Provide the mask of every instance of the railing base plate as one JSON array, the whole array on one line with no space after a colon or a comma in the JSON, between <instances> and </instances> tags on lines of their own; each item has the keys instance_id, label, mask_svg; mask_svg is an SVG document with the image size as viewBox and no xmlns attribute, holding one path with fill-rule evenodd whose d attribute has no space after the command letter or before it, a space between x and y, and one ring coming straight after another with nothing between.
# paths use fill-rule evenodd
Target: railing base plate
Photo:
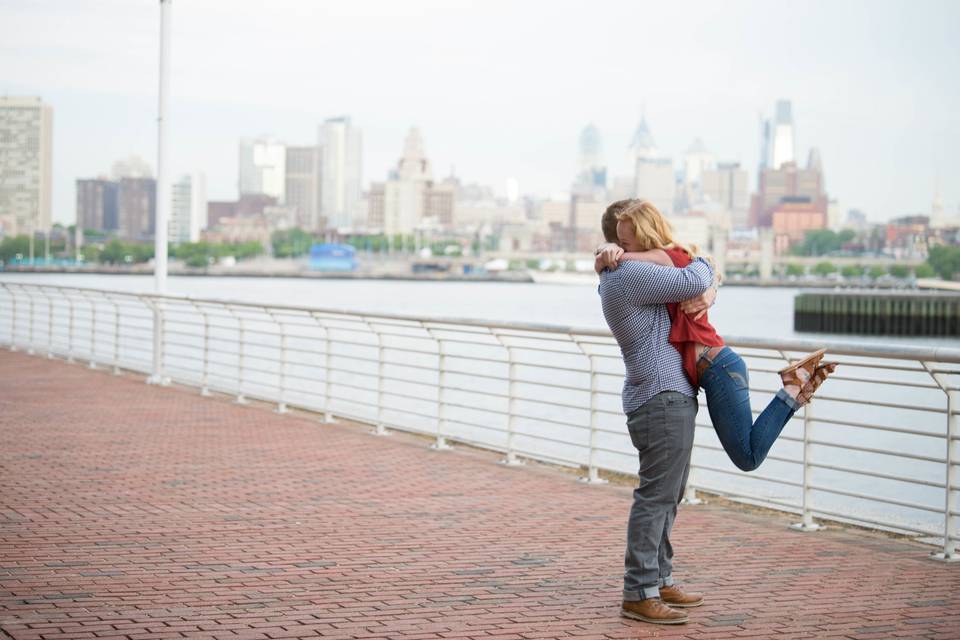
<instances>
[{"instance_id":1,"label":"railing base plate","mask_svg":"<svg viewBox=\"0 0 960 640\"><path fill-rule=\"evenodd\" d=\"M826 528L826 526L815 523L811 523L809 524L800 522L802 523L796 523L789 525L790 529L803 532L813 532L822 530Z\"/></svg>"},{"instance_id":2,"label":"railing base plate","mask_svg":"<svg viewBox=\"0 0 960 640\"><path fill-rule=\"evenodd\" d=\"M598 485L608 484L608 480L601 478L597 477L593 478L587 477L579 477L578 481L585 484Z\"/></svg>"},{"instance_id":3,"label":"railing base plate","mask_svg":"<svg viewBox=\"0 0 960 640\"><path fill-rule=\"evenodd\" d=\"M942 552L935 552L930 554L930 559L936 561L946 563L956 563L960 562L960 553L948 555Z\"/></svg>"},{"instance_id":4,"label":"railing base plate","mask_svg":"<svg viewBox=\"0 0 960 640\"><path fill-rule=\"evenodd\" d=\"M388 436L392 435L390 431L388 431L382 424L378 424L369 432L373 435L380 436Z\"/></svg>"},{"instance_id":5,"label":"railing base plate","mask_svg":"<svg viewBox=\"0 0 960 640\"><path fill-rule=\"evenodd\" d=\"M515 458L503 458L496 463L505 466L522 466L526 464L525 462L519 459Z\"/></svg>"}]
</instances>

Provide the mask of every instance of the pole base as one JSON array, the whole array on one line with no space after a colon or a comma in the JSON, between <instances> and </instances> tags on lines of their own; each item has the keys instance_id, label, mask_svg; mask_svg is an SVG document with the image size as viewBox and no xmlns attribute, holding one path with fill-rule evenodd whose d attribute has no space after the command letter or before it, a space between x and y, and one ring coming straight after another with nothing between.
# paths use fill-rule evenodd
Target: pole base
<instances>
[{"instance_id":1,"label":"pole base","mask_svg":"<svg viewBox=\"0 0 960 640\"><path fill-rule=\"evenodd\" d=\"M579 481L583 483L597 485L607 484L609 482L607 480L600 477L597 468L588 468L588 475L585 477L580 477Z\"/></svg>"},{"instance_id":2,"label":"pole base","mask_svg":"<svg viewBox=\"0 0 960 640\"><path fill-rule=\"evenodd\" d=\"M449 450L453 447L447 443L444 437L437 437L436 441L430 445L430 449L437 450Z\"/></svg>"},{"instance_id":3,"label":"pole base","mask_svg":"<svg viewBox=\"0 0 960 640\"><path fill-rule=\"evenodd\" d=\"M947 554L942 551L940 552L934 552L929 555L930 559L936 561L950 564L960 562L960 553L955 551L951 554Z\"/></svg>"},{"instance_id":4,"label":"pole base","mask_svg":"<svg viewBox=\"0 0 960 640\"><path fill-rule=\"evenodd\" d=\"M206 387L202 387L200 391L200 395L206 397L208 397L212 395L211 391Z\"/></svg>"},{"instance_id":5,"label":"pole base","mask_svg":"<svg viewBox=\"0 0 960 640\"><path fill-rule=\"evenodd\" d=\"M374 428L370 433L376 436L390 436L391 432L387 430L383 424L376 424Z\"/></svg>"},{"instance_id":6,"label":"pole base","mask_svg":"<svg viewBox=\"0 0 960 640\"><path fill-rule=\"evenodd\" d=\"M285 414L289 412L285 403L280 403L274 410L275 413L280 414Z\"/></svg>"},{"instance_id":7,"label":"pole base","mask_svg":"<svg viewBox=\"0 0 960 640\"><path fill-rule=\"evenodd\" d=\"M526 463L515 456L508 455L507 457L503 459L498 461L498 464L505 466L524 466Z\"/></svg>"},{"instance_id":8,"label":"pole base","mask_svg":"<svg viewBox=\"0 0 960 640\"><path fill-rule=\"evenodd\" d=\"M235 399L235 403L238 404L247 404L248 402L247 398L242 394L239 394Z\"/></svg>"},{"instance_id":9,"label":"pole base","mask_svg":"<svg viewBox=\"0 0 960 640\"><path fill-rule=\"evenodd\" d=\"M326 424L333 424L336 422L332 413L326 413L325 412L324 417L322 422Z\"/></svg>"},{"instance_id":10,"label":"pole base","mask_svg":"<svg viewBox=\"0 0 960 640\"><path fill-rule=\"evenodd\" d=\"M807 523L801 522L789 525L790 529L803 532L813 532L822 530L826 528L825 526L815 523Z\"/></svg>"}]
</instances>

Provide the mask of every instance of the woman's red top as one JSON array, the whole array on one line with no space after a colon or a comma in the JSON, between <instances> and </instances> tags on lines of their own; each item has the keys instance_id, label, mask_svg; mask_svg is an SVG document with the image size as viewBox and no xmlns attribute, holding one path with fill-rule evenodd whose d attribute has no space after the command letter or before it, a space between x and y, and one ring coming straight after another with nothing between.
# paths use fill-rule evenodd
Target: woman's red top
<instances>
[{"instance_id":1,"label":"woman's red top","mask_svg":"<svg viewBox=\"0 0 960 640\"><path fill-rule=\"evenodd\" d=\"M667 303L668 312L671 319L672 327L668 340L678 351L682 357L684 370L692 384L695 388L699 387L697 372L697 363L698 355L696 347L697 343L712 347L725 345L723 341L710 323L706 314L697 320L680 309L679 303ZM684 268L693 260L683 250L676 248L664 250L672 261L675 267Z\"/></svg>"}]
</instances>

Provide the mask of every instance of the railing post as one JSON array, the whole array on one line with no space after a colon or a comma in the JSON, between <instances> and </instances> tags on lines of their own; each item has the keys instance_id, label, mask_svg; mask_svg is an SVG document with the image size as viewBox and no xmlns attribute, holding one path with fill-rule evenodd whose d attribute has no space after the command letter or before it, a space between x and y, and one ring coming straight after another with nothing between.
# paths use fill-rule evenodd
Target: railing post
<instances>
[{"instance_id":1,"label":"railing post","mask_svg":"<svg viewBox=\"0 0 960 640\"><path fill-rule=\"evenodd\" d=\"M381 436L389 435L384 423L384 407L385 363L385 351L383 343L383 337L369 322L365 322L367 328L376 334L378 350L377 375L377 405L375 425L372 434Z\"/></svg>"},{"instance_id":2,"label":"railing post","mask_svg":"<svg viewBox=\"0 0 960 640\"><path fill-rule=\"evenodd\" d=\"M330 336L330 329L328 325L323 323L316 315L310 314L313 318L323 330L324 334L324 415L323 422L329 424L334 422L332 410L332 358L331 354L332 342Z\"/></svg>"},{"instance_id":3,"label":"railing post","mask_svg":"<svg viewBox=\"0 0 960 640\"><path fill-rule=\"evenodd\" d=\"M5 285L2 286L10 293L12 303L11 326L11 334L9 350L12 352L17 352L16 339L17 317L17 297L11 289Z\"/></svg>"},{"instance_id":4,"label":"railing post","mask_svg":"<svg viewBox=\"0 0 960 640\"><path fill-rule=\"evenodd\" d=\"M275 411L280 414L286 413L288 411L285 400L285 373L287 358L287 338L284 322L278 321L275 316L265 309L265 310L271 318L280 328L281 335L280 342L280 353L281 351L279 378L278 383L278 404Z\"/></svg>"},{"instance_id":5,"label":"railing post","mask_svg":"<svg viewBox=\"0 0 960 640\"><path fill-rule=\"evenodd\" d=\"M228 306L228 310L237 318L239 323L238 338L238 372L237 393L235 402L239 404L246 404L247 400L243 392L244 376L244 368L245 360L244 356L245 330L245 324L243 316L236 316Z\"/></svg>"},{"instance_id":6,"label":"railing post","mask_svg":"<svg viewBox=\"0 0 960 640\"><path fill-rule=\"evenodd\" d=\"M590 422L588 476L581 481L591 484L606 484L608 481L599 476L599 468L597 462L597 434L599 426L599 377L596 367L595 356L588 354L581 348L587 356L590 364Z\"/></svg>"},{"instance_id":7,"label":"railing post","mask_svg":"<svg viewBox=\"0 0 960 640\"><path fill-rule=\"evenodd\" d=\"M164 319L161 301L141 298L152 309L153 315L153 372L147 379L147 384L165 385L169 384L169 379L164 376Z\"/></svg>"},{"instance_id":8,"label":"railing post","mask_svg":"<svg viewBox=\"0 0 960 640\"><path fill-rule=\"evenodd\" d=\"M957 414L960 410L960 392L951 388L949 379L941 373L934 373L933 368L937 364L924 362L923 366L946 395L946 418L945 441L946 445L945 470L944 535L942 551L931 553L931 558L939 561L951 563L960 561L956 538L960 532L960 515L952 515L952 511L960 511L960 489L953 488L960 486L960 473L957 468L960 463L960 418Z\"/></svg>"},{"instance_id":9,"label":"railing post","mask_svg":"<svg viewBox=\"0 0 960 640\"><path fill-rule=\"evenodd\" d=\"M66 361L69 363L75 362L73 350L74 338L74 320L75 319L73 298L69 295L65 295L68 303L68 340Z\"/></svg>"},{"instance_id":10,"label":"railing post","mask_svg":"<svg viewBox=\"0 0 960 640\"><path fill-rule=\"evenodd\" d=\"M812 406L809 402L803 408L804 413L803 422L803 462L802 495L802 521L791 525L790 528L801 531L809 532L821 530L823 526L814 522L812 512L812 491L810 487L811 473L811 446L810 442L813 418L812 411Z\"/></svg>"},{"instance_id":11,"label":"railing post","mask_svg":"<svg viewBox=\"0 0 960 640\"><path fill-rule=\"evenodd\" d=\"M87 366L91 369L97 369L96 358L96 321L97 317L96 312L96 302L84 294L84 298L90 303L91 310L90 339L90 358Z\"/></svg>"},{"instance_id":12,"label":"railing post","mask_svg":"<svg viewBox=\"0 0 960 640\"><path fill-rule=\"evenodd\" d=\"M429 448L439 450L446 450L451 448L445 438L447 416L444 395L444 390L446 383L446 351L445 342L442 338L438 338L433 332L428 330L437 342L438 348L438 380L437 393L438 413L436 437L435 441Z\"/></svg>"},{"instance_id":13,"label":"railing post","mask_svg":"<svg viewBox=\"0 0 960 640\"><path fill-rule=\"evenodd\" d=\"M209 383L209 336L210 332L209 319L209 315L200 306L195 304L195 308L202 314L204 327L203 340L203 361L201 387L200 392L201 396L210 396Z\"/></svg>"},{"instance_id":14,"label":"railing post","mask_svg":"<svg viewBox=\"0 0 960 640\"><path fill-rule=\"evenodd\" d=\"M121 316L119 306L109 295L107 298L114 308L114 326L112 368L113 375L120 375L121 371L119 361L119 352L121 335L120 332L121 325L120 320Z\"/></svg>"},{"instance_id":15,"label":"railing post","mask_svg":"<svg viewBox=\"0 0 960 640\"><path fill-rule=\"evenodd\" d=\"M496 336L499 342L506 348L508 359L508 415L507 430L506 457L499 463L510 466L521 465L524 463L517 458L514 443L516 427L516 398L517 364L514 355L514 348L505 344L498 334Z\"/></svg>"},{"instance_id":16,"label":"railing post","mask_svg":"<svg viewBox=\"0 0 960 640\"><path fill-rule=\"evenodd\" d=\"M47 353L47 359L54 359L53 337L54 317L54 307L52 298L46 294L46 290L41 290L47 302L48 308L48 330Z\"/></svg>"},{"instance_id":17,"label":"railing post","mask_svg":"<svg viewBox=\"0 0 960 640\"><path fill-rule=\"evenodd\" d=\"M28 323L28 338L27 353L31 355L35 354L34 343L34 303L33 296L28 293L29 306L28 309L29 318Z\"/></svg>"}]
</instances>

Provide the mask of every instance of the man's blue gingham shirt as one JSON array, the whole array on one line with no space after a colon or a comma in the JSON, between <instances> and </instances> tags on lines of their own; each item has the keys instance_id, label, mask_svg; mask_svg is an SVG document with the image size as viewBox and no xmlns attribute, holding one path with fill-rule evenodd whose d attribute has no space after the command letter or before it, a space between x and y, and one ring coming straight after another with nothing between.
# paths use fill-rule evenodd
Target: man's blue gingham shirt
<instances>
[{"instance_id":1,"label":"man's blue gingham shirt","mask_svg":"<svg viewBox=\"0 0 960 640\"><path fill-rule=\"evenodd\" d=\"M710 286L713 276L710 266L701 258L682 269L635 261L623 261L615 271L605 270L600 276L599 292L606 321L620 347L626 367L626 376L622 393L623 410L626 414L632 412L663 391L675 391L694 398L698 394L687 378L683 368L681 355L668 341L671 328L671 322L665 303L683 301L700 295Z\"/></svg>"}]
</instances>

